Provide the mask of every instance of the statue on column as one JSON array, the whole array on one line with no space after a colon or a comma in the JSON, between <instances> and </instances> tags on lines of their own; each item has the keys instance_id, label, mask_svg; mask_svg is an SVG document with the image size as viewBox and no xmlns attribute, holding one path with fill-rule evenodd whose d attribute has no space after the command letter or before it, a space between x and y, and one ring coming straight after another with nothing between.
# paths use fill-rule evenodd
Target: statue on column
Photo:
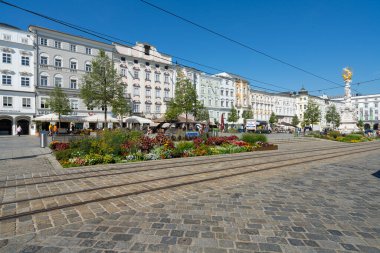
<instances>
[{"instance_id":1,"label":"statue on column","mask_svg":"<svg viewBox=\"0 0 380 253\"><path fill-rule=\"evenodd\" d=\"M347 134L358 131L357 122L356 111L352 103L351 98L351 91L350 84L352 80L352 70L347 67L343 69L343 73L342 76L344 80L345 84L345 99L344 97L345 106L342 111L341 114L341 124L339 127L340 132L346 134Z\"/></svg>"}]
</instances>

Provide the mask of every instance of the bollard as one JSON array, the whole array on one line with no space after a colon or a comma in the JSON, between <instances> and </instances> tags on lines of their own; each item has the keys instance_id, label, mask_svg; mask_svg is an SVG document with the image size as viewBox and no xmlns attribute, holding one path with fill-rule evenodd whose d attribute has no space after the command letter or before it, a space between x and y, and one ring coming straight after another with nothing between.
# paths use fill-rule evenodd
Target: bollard
<instances>
[{"instance_id":1,"label":"bollard","mask_svg":"<svg viewBox=\"0 0 380 253\"><path fill-rule=\"evenodd\" d=\"M47 138L47 134L45 133L41 133L40 136L40 146L41 148L45 148L47 145L48 140Z\"/></svg>"}]
</instances>

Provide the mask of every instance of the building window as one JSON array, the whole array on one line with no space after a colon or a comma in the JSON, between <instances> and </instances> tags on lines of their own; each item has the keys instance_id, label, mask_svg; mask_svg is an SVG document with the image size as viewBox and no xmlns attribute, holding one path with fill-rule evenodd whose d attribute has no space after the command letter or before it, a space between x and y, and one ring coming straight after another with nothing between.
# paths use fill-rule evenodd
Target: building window
<instances>
[{"instance_id":1,"label":"building window","mask_svg":"<svg viewBox=\"0 0 380 253\"><path fill-rule=\"evenodd\" d=\"M221 107L224 107L224 101L221 101Z\"/></svg>"},{"instance_id":2,"label":"building window","mask_svg":"<svg viewBox=\"0 0 380 253\"><path fill-rule=\"evenodd\" d=\"M158 89L156 89L155 97L158 98L160 98L160 90Z\"/></svg>"},{"instance_id":3,"label":"building window","mask_svg":"<svg viewBox=\"0 0 380 253\"><path fill-rule=\"evenodd\" d=\"M134 103L133 106L133 111L134 113L138 113L140 110L139 106L141 105Z\"/></svg>"},{"instance_id":4,"label":"building window","mask_svg":"<svg viewBox=\"0 0 380 253\"><path fill-rule=\"evenodd\" d=\"M25 108L30 108L31 106L31 99L29 98L22 98L22 107Z\"/></svg>"},{"instance_id":5,"label":"building window","mask_svg":"<svg viewBox=\"0 0 380 253\"><path fill-rule=\"evenodd\" d=\"M62 77L55 77L54 80L54 85L57 87L62 87Z\"/></svg>"},{"instance_id":6,"label":"building window","mask_svg":"<svg viewBox=\"0 0 380 253\"><path fill-rule=\"evenodd\" d=\"M24 87L29 87L30 85L30 78L28 77L21 77L21 86Z\"/></svg>"},{"instance_id":7,"label":"building window","mask_svg":"<svg viewBox=\"0 0 380 253\"><path fill-rule=\"evenodd\" d=\"M57 59L56 57L55 62L55 67L60 68L62 67L62 60L61 59Z\"/></svg>"},{"instance_id":8,"label":"building window","mask_svg":"<svg viewBox=\"0 0 380 253\"><path fill-rule=\"evenodd\" d=\"M227 100L226 103L226 107L228 107L229 102Z\"/></svg>"},{"instance_id":9,"label":"building window","mask_svg":"<svg viewBox=\"0 0 380 253\"><path fill-rule=\"evenodd\" d=\"M121 68L121 74L122 76L126 76L126 69L125 68Z\"/></svg>"},{"instance_id":10,"label":"building window","mask_svg":"<svg viewBox=\"0 0 380 253\"><path fill-rule=\"evenodd\" d=\"M163 82L168 83L169 83L169 75L165 75L165 81Z\"/></svg>"},{"instance_id":11,"label":"building window","mask_svg":"<svg viewBox=\"0 0 380 253\"><path fill-rule=\"evenodd\" d=\"M76 52L76 45L71 44L70 47L70 51L75 52Z\"/></svg>"},{"instance_id":12,"label":"building window","mask_svg":"<svg viewBox=\"0 0 380 253\"><path fill-rule=\"evenodd\" d=\"M134 87L133 94L135 96L140 96L140 88L138 87Z\"/></svg>"},{"instance_id":13,"label":"building window","mask_svg":"<svg viewBox=\"0 0 380 253\"><path fill-rule=\"evenodd\" d=\"M226 95L227 97L229 93L227 89L226 91Z\"/></svg>"},{"instance_id":14,"label":"building window","mask_svg":"<svg viewBox=\"0 0 380 253\"><path fill-rule=\"evenodd\" d=\"M48 86L48 77L46 76L41 76L40 79L40 86Z\"/></svg>"},{"instance_id":15,"label":"building window","mask_svg":"<svg viewBox=\"0 0 380 253\"><path fill-rule=\"evenodd\" d=\"M208 105L211 106L212 104L212 102L210 98L209 101Z\"/></svg>"},{"instance_id":16,"label":"building window","mask_svg":"<svg viewBox=\"0 0 380 253\"><path fill-rule=\"evenodd\" d=\"M139 79L139 71L135 70L134 73L134 79Z\"/></svg>"},{"instance_id":17,"label":"building window","mask_svg":"<svg viewBox=\"0 0 380 253\"><path fill-rule=\"evenodd\" d=\"M40 38L40 45L48 46L47 45L47 39L45 38Z\"/></svg>"},{"instance_id":18,"label":"building window","mask_svg":"<svg viewBox=\"0 0 380 253\"><path fill-rule=\"evenodd\" d=\"M86 54L87 54L91 55L92 53L92 49L90 48L86 48Z\"/></svg>"},{"instance_id":19,"label":"building window","mask_svg":"<svg viewBox=\"0 0 380 253\"><path fill-rule=\"evenodd\" d=\"M85 65L85 71L87 72L91 72L92 71L92 67L91 64L87 63Z\"/></svg>"},{"instance_id":20,"label":"building window","mask_svg":"<svg viewBox=\"0 0 380 253\"><path fill-rule=\"evenodd\" d=\"M166 90L164 92L164 98L169 98L169 92L170 91Z\"/></svg>"},{"instance_id":21,"label":"building window","mask_svg":"<svg viewBox=\"0 0 380 253\"><path fill-rule=\"evenodd\" d=\"M161 105L156 105L156 113L161 113Z\"/></svg>"},{"instance_id":22,"label":"building window","mask_svg":"<svg viewBox=\"0 0 380 253\"><path fill-rule=\"evenodd\" d=\"M146 72L146 80L149 81L150 81L150 72Z\"/></svg>"},{"instance_id":23,"label":"building window","mask_svg":"<svg viewBox=\"0 0 380 253\"><path fill-rule=\"evenodd\" d=\"M230 92L231 97L233 97L233 91Z\"/></svg>"},{"instance_id":24,"label":"building window","mask_svg":"<svg viewBox=\"0 0 380 253\"><path fill-rule=\"evenodd\" d=\"M5 63L11 63L11 54L7 53L3 53L2 58L2 62Z\"/></svg>"},{"instance_id":25,"label":"building window","mask_svg":"<svg viewBox=\"0 0 380 253\"><path fill-rule=\"evenodd\" d=\"M55 44L55 48L57 48L61 49L61 42L57 41L56 40L54 46Z\"/></svg>"},{"instance_id":26,"label":"building window","mask_svg":"<svg viewBox=\"0 0 380 253\"><path fill-rule=\"evenodd\" d=\"M77 89L77 80L75 79L70 79L70 89Z\"/></svg>"},{"instance_id":27,"label":"building window","mask_svg":"<svg viewBox=\"0 0 380 253\"><path fill-rule=\"evenodd\" d=\"M49 108L47 101L47 98L41 98L40 103L40 108L44 109Z\"/></svg>"},{"instance_id":28,"label":"building window","mask_svg":"<svg viewBox=\"0 0 380 253\"><path fill-rule=\"evenodd\" d=\"M12 85L12 77L9 75L2 75L2 84L5 85Z\"/></svg>"},{"instance_id":29,"label":"building window","mask_svg":"<svg viewBox=\"0 0 380 253\"><path fill-rule=\"evenodd\" d=\"M48 57L44 56L41 56L40 59L40 64L43 65L48 65Z\"/></svg>"},{"instance_id":30,"label":"building window","mask_svg":"<svg viewBox=\"0 0 380 253\"><path fill-rule=\"evenodd\" d=\"M12 107L13 102L13 98L11 97L3 96L3 106L6 107Z\"/></svg>"},{"instance_id":31,"label":"building window","mask_svg":"<svg viewBox=\"0 0 380 253\"><path fill-rule=\"evenodd\" d=\"M151 89L146 89L146 95L147 97L151 97Z\"/></svg>"},{"instance_id":32,"label":"building window","mask_svg":"<svg viewBox=\"0 0 380 253\"><path fill-rule=\"evenodd\" d=\"M160 74L159 73L155 73L155 82L159 82L160 80Z\"/></svg>"},{"instance_id":33,"label":"building window","mask_svg":"<svg viewBox=\"0 0 380 253\"><path fill-rule=\"evenodd\" d=\"M71 62L70 60L70 69L75 70L77 69L77 62L72 60Z\"/></svg>"},{"instance_id":34,"label":"building window","mask_svg":"<svg viewBox=\"0 0 380 253\"><path fill-rule=\"evenodd\" d=\"M223 97L224 93L223 95L224 91L225 90L221 90L221 94Z\"/></svg>"},{"instance_id":35,"label":"building window","mask_svg":"<svg viewBox=\"0 0 380 253\"><path fill-rule=\"evenodd\" d=\"M29 60L30 62L29 57L23 56L22 56L21 59L21 65L25 66L29 66Z\"/></svg>"},{"instance_id":36,"label":"building window","mask_svg":"<svg viewBox=\"0 0 380 253\"><path fill-rule=\"evenodd\" d=\"M126 61L126 57L121 57L121 61L124 63Z\"/></svg>"},{"instance_id":37,"label":"building window","mask_svg":"<svg viewBox=\"0 0 380 253\"><path fill-rule=\"evenodd\" d=\"M146 104L146 113L151 113L151 105L150 104Z\"/></svg>"},{"instance_id":38,"label":"building window","mask_svg":"<svg viewBox=\"0 0 380 253\"><path fill-rule=\"evenodd\" d=\"M73 100L75 99L71 100L70 101L70 105L71 109L76 110L79 108L78 105L78 103L79 105L78 100Z\"/></svg>"},{"instance_id":39,"label":"building window","mask_svg":"<svg viewBox=\"0 0 380 253\"><path fill-rule=\"evenodd\" d=\"M7 34L3 34L3 39L7 41L11 41L11 35Z\"/></svg>"}]
</instances>

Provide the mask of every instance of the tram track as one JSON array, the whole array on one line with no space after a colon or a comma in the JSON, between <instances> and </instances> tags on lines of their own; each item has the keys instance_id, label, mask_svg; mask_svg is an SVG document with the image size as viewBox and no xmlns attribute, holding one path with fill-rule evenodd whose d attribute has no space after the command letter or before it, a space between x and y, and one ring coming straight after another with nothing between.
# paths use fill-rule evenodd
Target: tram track
<instances>
[{"instance_id":1,"label":"tram track","mask_svg":"<svg viewBox=\"0 0 380 253\"><path fill-rule=\"evenodd\" d=\"M52 175L40 177L35 177L27 179L17 179L5 181L5 185L0 186L0 190L15 187L21 187L41 184L62 182L74 180L93 178L108 176L128 174L138 172L145 172L171 168L173 164L178 164L179 160L175 159L172 161L166 161L163 163L147 162L143 162L136 164L128 164L127 167L103 169L94 171L84 171L58 175ZM218 162L230 162L256 158L258 159L267 157L280 156L292 154L296 151L300 151L298 149L295 149L282 152L259 154L254 154L251 152L242 153L238 155L236 154L232 157L215 156L215 159L218 159ZM214 159L194 158L191 160L190 159L182 160L181 167L185 167L210 163L214 163ZM326 150L330 150L333 148L339 148L343 149L353 147L351 146L334 145L327 148L315 148L304 150L302 152L317 152ZM17 181L34 180L38 181L23 183L17 183ZM354 146L366 146L366 144L357 144ZM148 168L150 167L156 167L154 168ZM42 178L44 180L38 180ZM139 169L132 170L136 168Z\"/></svg>"},{"instance_id":2,"label":"tram track","mask_svg":"<svg viewBox=\"0 0 380 253\"><path fill-rule=\"evenodd\" d=\"M97 187L83 190L76 192L67 192L46 196L42 196L33 198L17 200L10 202L1 204L1 205L14 204L18 204L29 201L29 203L36 200L45 200L45 207L13 214L5 214L0 217L0 221L18 218L25 216L71 207L128 196L167 189L204 182L253 173L267 170L271 170L294 165L298 165L333 158L377 150L378 146L369 145L369 148L363 149L363 147L356 148L352 148L348 150L342 150L335 152L330 152L326 154L316 154L293 158L289 158L280 160L256 164L251 164L240 166L230 166L214 170L210 170L180 175L175 175L139 181L123 183L119 184L102 187ZM48 202L59 202L59 197L66 197L73 194L80 201L59 205L49 206ZM101 192L106 195L98 196L100 191L115 188L120 190L121 194L116 194ZM86 196L78 196L74 194L86 194ZM258 168L256 167L264 165L264 168ZM96 193L89 194L94 191Z\"/></svg>"}]
</instances>

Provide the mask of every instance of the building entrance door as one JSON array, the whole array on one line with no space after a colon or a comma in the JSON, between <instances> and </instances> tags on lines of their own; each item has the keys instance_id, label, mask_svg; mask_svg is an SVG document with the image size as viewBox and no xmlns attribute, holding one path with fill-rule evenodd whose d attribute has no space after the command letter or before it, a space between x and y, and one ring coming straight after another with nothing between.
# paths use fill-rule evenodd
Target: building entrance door
<instances>
[{"instance_id":1,"label":"building entrance door","mask_svg":"<svg viewBox=\"0 0 380 253\"><path fill-rule=\"evenodd\" d=\"M12 121L8 119L0 119L0 135L12 135Z\"/></svg>"}]
</instances>

